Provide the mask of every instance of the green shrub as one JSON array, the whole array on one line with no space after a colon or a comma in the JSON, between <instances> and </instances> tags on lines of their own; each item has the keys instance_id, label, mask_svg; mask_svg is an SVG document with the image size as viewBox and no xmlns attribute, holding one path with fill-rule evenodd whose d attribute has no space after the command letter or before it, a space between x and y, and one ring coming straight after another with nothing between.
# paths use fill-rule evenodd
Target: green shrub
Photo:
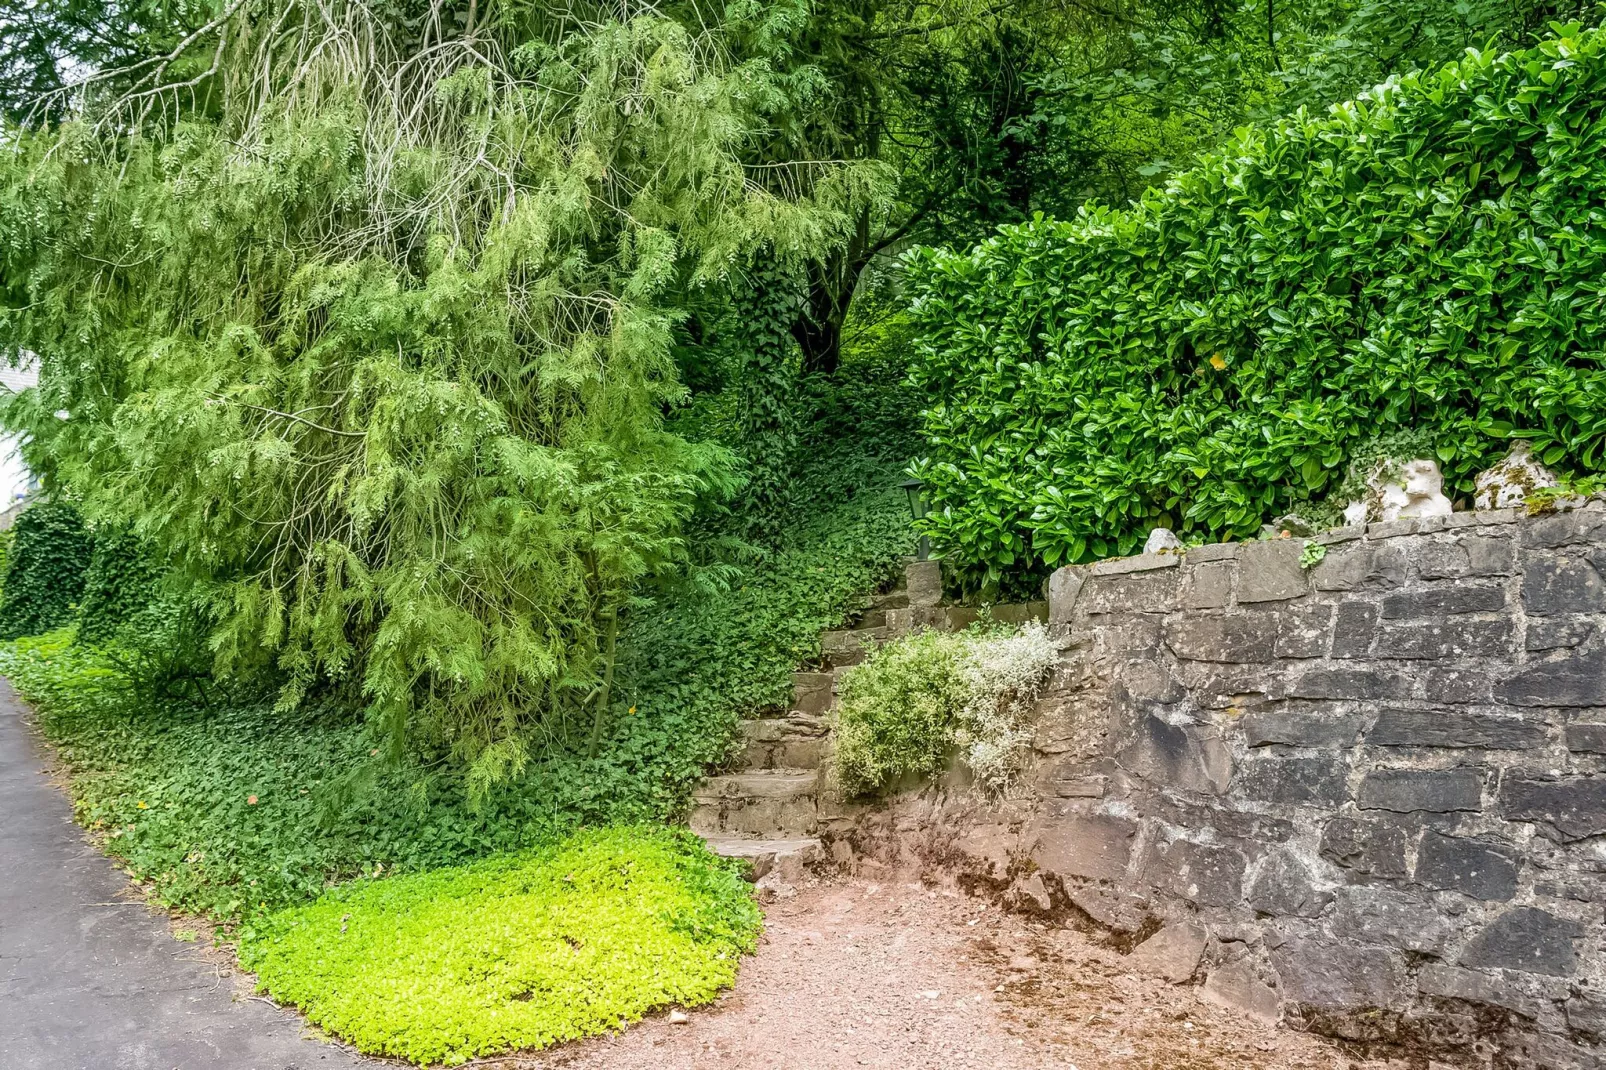
<instances>
[{"instance_id":1,"label":"green shrub","mask_svg":"<svg viewBox=\"0 0 1606 1070\"><path fill-rule=\"evenodd\" d=\"M123 625L154 601L161 570L145 544L130 531L97 527L92 555L84 579L78 617L78 636L83 641L100 644L109 641Z\"/></svg>"},{"instance_id":2,"label":"green shrub","mask_svg":"<svg viewBox=\"0 0 1606 1070\"><path fill-rule=\"evenodd\" d=\"M992 790L1005 790L1021 767L1030 740L1029 719L1031 705L1057 653L1040 624L1029 624L1018 630L984 627L961 633L920 632L883 646L842 676L835 730L837 771L844 788L855 795L885 789L908 777L941 774L955 750L980 782Z\"/></svg>"},{"instance_id":3,"label":"green shrub","mask_svg":"<svg viewBox=\"0 0 1606 1070\"><path fill-rule=\"evenodd\" d=\"M241 934L241 962L258 973L260 990L302 1008L310 1019L369 1053L454 1065L475 1057L598 1035L665 1005L705 1004L735 981L740 956L755 949L761 917L746 882L687 833L614 828L580 833L557 844L464 867L334 889L315 903L254 922Z\"/></svg>"},{"instance_id":4,"label":"green shrub","mask_svg":"<svg viewBox=\"0 0 1606 1070\"><path fill-rule=\"evenodd\" d=\"M47 502L28 507L16 520L0 598L0 639L45 633L74 619L74 607L83 591L85 574L93 549L93 541L76 510L67 504Z\"/></svg>"},{"instance_id":5,"label":"green shrub","mask_svg":"<svg viewBox=\"0 0 1606 1070\"><path fill-rule=\"evenodd\" d=\"M910 258L919 341L912 376L925 397L926 456L917 466L933 503L927 529L950 562L982 577L1134 551L1154 525L1215 537L1251 535L1264 520L1334 489L1354 451L1379 436L1414 429L1431 437L1452 497L1519 435L1545 463L1599 472L1606 459L1606 89L1606 35L1560 26L1559 37L1512 56L1474 53L1444 69L1397 78L1319 118L1301 112L1267 129L1244 129L1219 152L1124 210L1090 207L1069 223L1040 219L1006 229L969 253L920 250Z\"/></svg>"}]
</instances>

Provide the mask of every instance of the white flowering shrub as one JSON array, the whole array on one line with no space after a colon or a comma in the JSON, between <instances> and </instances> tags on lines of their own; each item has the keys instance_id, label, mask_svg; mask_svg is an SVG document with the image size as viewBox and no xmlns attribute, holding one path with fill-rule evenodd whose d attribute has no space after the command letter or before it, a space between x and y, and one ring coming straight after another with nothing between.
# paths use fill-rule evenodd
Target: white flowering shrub
<instances>
[{"instance_id":1,"label":"white flowering shrub","mask_svg":"<svg viewBox=\"0 0 1606 1070\"><path fill-rule=\"evenodd\" d=\"M993 791L1004 791L1022 769L1029 753L1031 708L1057 655L1044 627L1034 621L1018 628L990 624L962 633L921 632L886 645L843 675L836 721L836 765L843 787L857 795L882 790L908 775L930 776L942 772L956 751L981 784Z\"/></svg>"}]
</instances>

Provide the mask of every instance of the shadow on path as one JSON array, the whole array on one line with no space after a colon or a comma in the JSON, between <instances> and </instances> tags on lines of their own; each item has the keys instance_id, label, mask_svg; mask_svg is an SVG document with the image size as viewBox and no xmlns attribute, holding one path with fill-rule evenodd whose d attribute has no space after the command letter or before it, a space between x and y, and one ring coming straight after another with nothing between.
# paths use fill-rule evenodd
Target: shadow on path
<instances>
[{"instance_id":1,"label":"shadow on path","mask_svg":"<svg viewBox=\"0 0 1606 1070\"><path fill-rule=\"evenodd\" d=\"M45 776L49 763L25 719L26 707L7 683L0 681L0 1066L8 1070L324 1070L381 1065L304 1036L296 1016L256 1001L233 1001L231 984L192 948L173 939L166 919L123 896L129 883L72 822L69 802Z\"/></svg>"}]
</instances>

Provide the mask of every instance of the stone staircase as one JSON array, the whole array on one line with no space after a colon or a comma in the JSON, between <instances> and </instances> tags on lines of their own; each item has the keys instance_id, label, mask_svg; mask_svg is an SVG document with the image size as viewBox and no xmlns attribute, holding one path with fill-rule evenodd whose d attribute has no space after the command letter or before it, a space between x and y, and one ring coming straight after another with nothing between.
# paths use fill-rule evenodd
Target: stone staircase
<instances>
[{"instance_id":1,"label":"stone staircase","mask_svg":"<svg viewBox=\"0 0 1606 1070\"><path fill-rule=\"evenodd\" d=\"M750 860L756 880L775 870L785 879L797 879L807 866L823 859L819 834L833 820L847 816L849 808L831 783L831 716L842 671L864 660L868 650L906 629L889 625L888 615L909 614L912 583L916 600L935 606L941 597L935 562L913 563L895 590L876 596L849 626L822 633L820 659L794 673L792 702L786 710L768 712L743 722L744 747L732 771L707 778L695 793L690 825L717 854Z\"/></svg>"},{"instance_id":2,"label":"stone staircase","mask_svg":"<svg viewBox=\"0 0 1606 1070\"><path fill-rule=\"evenodd\" d=\"M872 648L918 629L960 631L980 618L979 609L942 605L940 566L937 561L911 561L894 590L875 596L847 627L823 632L818 662L794 672L792 700L787 710L768 712L743 722L744 747L732 770L707 778L695 793L690 825L717 854L750 860L756 880L775 870L783 881L798 879L810 865L823 860L820 833L840 830L851 823L862 806L845 799L835 785L831 767L833 748L830 723L842 672L863 661ZM992 619L1016 622L1047 617L1046 602L992 606Z\"/></svg>"}]
</instances>

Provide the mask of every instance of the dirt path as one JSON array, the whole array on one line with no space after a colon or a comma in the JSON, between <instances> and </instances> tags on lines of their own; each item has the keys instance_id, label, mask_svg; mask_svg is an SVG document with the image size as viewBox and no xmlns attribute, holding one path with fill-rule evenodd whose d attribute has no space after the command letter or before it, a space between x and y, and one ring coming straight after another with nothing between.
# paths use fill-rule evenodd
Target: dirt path
<instances>
[{"instance_id":1,"label":"dirt path","mask_svg":"<svg viewBox=\"0 0 1606 1070\"><path fill-rule=\"evenodd\" d=\"M1123 957L1073 932L1042 928L973 899L929 891L916 883L854 881L811 888L767 908L767 933L759 954L745 965L738 988L714 1006L693 1011L684 1025L658 1017L624 1033L540 1056L476 1063L490 1070L703 1070L829 1070L872 1066L900 1070L1265 1070L1372 1070L1387 1064L1349 1059L1323 1040L1256 1023L1197 1001L1195 990L1132 974Z\"/></svg>"}]
</instances>

